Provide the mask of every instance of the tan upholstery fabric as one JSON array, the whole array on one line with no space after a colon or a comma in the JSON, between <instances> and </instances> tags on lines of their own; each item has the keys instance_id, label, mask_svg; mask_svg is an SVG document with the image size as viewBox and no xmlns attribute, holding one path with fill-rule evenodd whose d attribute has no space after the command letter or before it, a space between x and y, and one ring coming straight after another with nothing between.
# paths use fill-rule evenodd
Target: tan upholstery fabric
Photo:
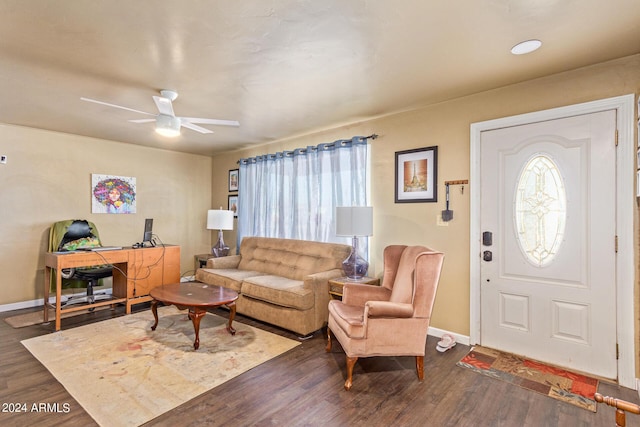
<instances>
[{"instance_id":1,"label":"tan upholstery fabric","mask_svg":"<svg viewBox=\"0 0 640 427\"><path fill-rule=\"evenodd\" d=\"M197 269L195 277L197 281L205 283L214 284L240 292L242 283L245 279L256 276L261 275L261 272L253 271L246 271L235 269L211 269L208 268L204 269Z\"/></svg>"},{"instance_id":2,"label":"tan upholstery fabric","mask_svg":"<svg viewBox=\"0 0 640 427\"><path fill-rule=\"evenodd\" d=\"M283 277L270 275L264 276L256 276L245 279L242 286L242 292L246 296L274 304L304 310L312 308L314 304L313 291L303 286L303 282L299 280L294 280Z\"/></svg>"},{"instance_id":3,"label":"tan upholstery fabric","mask_svg":"<svg viewBox=\"0 0 640 427\"><path fill-rule=\"evenodd\" d=\"M196 270L196 280L229 288L237 291L241 294L236 303L237 312L287 329L303 335L309 334L321 328L327 323L329 298L328 289L328 279L343 276L342 261L348 257L351 247L346 245L286 239L255 237L245 237L241 243L239 255L220 258L212 258L207 261L207 267Z\"/></svg>"},{"instance_id":4,"label":"tan upholstery fabric","mask_svg":"<svg viewBox=\"0 0 640 427\"><path fill-rule=\"evenodd\" d=\"M241 255L231 255L226 257L214 258L209 258L207 261L206 268L213 269L213 268L218 269L237 269L241 259Z\"/></svg>"},{"instance_id":5,"label":"tan upholstery fabric","mask_svg":"<svg viewBox=\"0 0 640 427\"><path fill-rule=\"evenodd\" d=\"M350 246L343 245L288 239L278 239L258 237L244 238L240 248L241 259L237 269L259 271L271 275L280 276L296 280L302 280L305 276L315 273L335 269L341 269L343 260L350 254Z\"/></svg>"}]
</instances>

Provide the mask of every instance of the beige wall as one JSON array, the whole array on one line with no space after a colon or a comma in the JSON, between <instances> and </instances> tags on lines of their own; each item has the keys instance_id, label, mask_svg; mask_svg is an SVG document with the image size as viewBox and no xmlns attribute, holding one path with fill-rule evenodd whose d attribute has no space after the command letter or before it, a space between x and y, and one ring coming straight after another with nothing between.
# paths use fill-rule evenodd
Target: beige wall
<instances>
[{"instance_id":1,"label":"beige wall","mask_svg":"<svg viewBox=\"0 0 640 427\"><path fill-rule=\"evenodd\" d=\"M436 218L444 208L444 180L469 179L469 129L470 123L638 92L640 85L640 54L627 58L506 87L399 114L277 142L248 150L227 153L208 158L140 147L119 143L11 126L0 126L0 154L8 154L9 162L0 168L0 305L29 300L42 296L42 252L46 249L47 230L50 223L63 218L85 217L97 223L106 244L126 245L139 240L145 217L154 217L154 230L167 243L182 245L182 272L193 268L193 254L209 252L213 235L205 230L205 214L207 209L227 206L228 186L228 170L237 168L238 158L374 133L381 136L371 143L372 165L372 204L374 208L374 234L372 238L371 274L380 276L382 269L381 254L385 246L396 243L425 245L446 252L445 266L434 310L432 326L465 335L469 334L469 188L462 194L459 187L452 187L451 203L455 219L446 227L436 226ZM394 155L396 151L434 145L439 147L439 203L394 204ZM91 172L137 177L139 200L138 214L133 215L94 215L90 213L89 194ZM235 232L225 232L225 242L235 250Z\"/></svg>"},{"instance_id":2,"label":"beige wall","mask_svg":"<svg viewBox=\"0 0 640 427\"><path fill-rule=\"evenodd\" d=\"M126 246L142 240L145 217L154 218L154 232L165 244L177 244L181 246L181 272L186 273L193 268L193 254L210 251L211 234L206 228L206 210L210 208L212 161L209 157L177 153L120 143L16 126L0 125L0 154L9 156L7 164L0 164L0 305L30 301L43 297L43 254L47 249L49 226L56 221L66 219L88 219L96 224L104 244ZM107 174L136 177L137 191L137 213L127 215L91 214L91 173Z\"/></svg>"},{"instance_id":3,"label":"beige wall","mask_svg":"<svg viewBox=\"0 0 640 427\"><path fill-rule=\"evenodd\" d=\"M444 181L468 179L470 167L470 124L482 121L637 92L640 87L640 54L623 59L478 94L404 113L274 143L262 147L218 155L214 160L214 183L212 197L214 201L226 201L227 194L225 173L237 167L236 162L239 158L317 144L358 135L378 134L379 138L371 142L372 172L372 205L374 209L374 233L371 239L371 274L381 276L383 248L390 244L422 244L442 251L447 255L435 305L431 326L465 335L470 332L469 237L470 211L468 185L463 194L459 185L451 188L451 208L454 212L454 218L447 227L437 226L436 219L444 208ZM395 204L394 199L394 164L396 151L424 147L438 145L438 203ZM235 233L226 233L229 246L235 246ZM217 180L223 180L224 186L215 184Z\"/></svg>"}]
</instances>

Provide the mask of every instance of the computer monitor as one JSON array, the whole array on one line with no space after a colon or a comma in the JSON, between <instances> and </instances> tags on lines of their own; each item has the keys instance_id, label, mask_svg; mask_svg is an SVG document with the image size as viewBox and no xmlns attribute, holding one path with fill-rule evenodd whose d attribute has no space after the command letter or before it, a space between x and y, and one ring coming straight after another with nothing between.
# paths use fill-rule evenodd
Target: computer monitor
<instances>
[{"instance_id":1,"label":"computer monitor","mask_svg":"<svg viewBox=\"0 0 640 427\"><path fill-rule=\"evenodd\" d=\"M153 219L149 218L148 218L146 219L145 220L145 225L143 239L142 246L143 246L148 242L151 246L155 246L153 242L152 237Z\"/></svg>"}]
</instances>

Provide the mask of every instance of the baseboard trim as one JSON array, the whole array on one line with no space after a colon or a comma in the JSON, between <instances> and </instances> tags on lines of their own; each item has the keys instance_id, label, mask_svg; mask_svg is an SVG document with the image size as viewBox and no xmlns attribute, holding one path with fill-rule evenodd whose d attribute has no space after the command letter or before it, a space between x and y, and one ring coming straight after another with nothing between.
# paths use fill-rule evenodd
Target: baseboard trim
<instances>
[{"instance_id":1,"label":"baseboard trim","mask_svg":"<svg viewBox=\"0 0 640 427\"><path fill-rule=\"evenodd\" d=\"M28 308L42 307L43 303L42 299L33 300L1 305L0 306L0 312L4 312ZM428 334L437 337L441 337L445 334L453 335L457 342L469 346L470 340L469 336L467 336L441 329L432 327L429 327ZM82 292L74 294L62 296L66 299L70 296L81 296L85 294ZM184 281L194 280L195 276L181 278ZM55 303L55 297L50 297L50 303ZM105 293L111 294L112 289L105 289Z\"/></svg>"},{"instance_id":2,"label":"baseboard trim","mask_svg":"<svg viewBox=\"0 0 640 427\"><path fill-rule=\"evenodd\" d=\"M39 307L43 307L43 299L35 299L37 300L32 300L8 304L0 305L0 312L5 312L29 308ZM66 301L69 297L79 297L87 294L84 292L78 292L80 293L66 294L62 296L62 301ZM99 291L108 294L112 294L112 288L101 289L97 287L94 288L95 292ZM54 304L55 302L55 296L49 298L49 303Z\"/></svg>"},{"instance_id":3,"label":"baseboard trim","mask_svg":"<svg viewBox=\"0 0 640 427\"><path fill-rule=\"evenodd\" d=\"M437 337L441 337L445 334L451 335L455 338L456 342L462 344L466 345L470 345L470 337L445 330L439 329L440 328L429 327L428 331L428 335L436 336Z\"/></svg>"}]
</instances>

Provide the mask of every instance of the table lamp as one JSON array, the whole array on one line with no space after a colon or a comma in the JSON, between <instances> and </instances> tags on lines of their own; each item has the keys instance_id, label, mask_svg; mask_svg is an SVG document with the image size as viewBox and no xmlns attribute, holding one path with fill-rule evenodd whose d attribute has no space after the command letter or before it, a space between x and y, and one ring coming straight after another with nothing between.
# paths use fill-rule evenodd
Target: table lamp
<instances>
[{"instance_id":1,"label":"table lamp","mask_svg":"<svg viewBox=\"0 0 640 427\"><path fill-rule=\"evenodd\" d=\"M343 261L343 269L347 277L354 280L358 280L365 276L369 267L369 263L358 254L358 236L371 236L373 231L372 216L372 207L358 206L352 206L348 207L336 207L336 234L339 236L352 236L352 248L349 257Z\"/></svg>"},{"instance_id":2,"label":"table lamp","mask_svg":"<svg viewBox=\"0 0 640 427\"><path fill-rule=\"evenodd\" d=\"M208 210L207 219L207 229L218 229L218 239L216 243L212 248L212 254L216 257L223 257L228 255L229 251L229 247L225 245L223 237L223 230L233 230L233 225L234 215L233 211L227 210L223 210L221 208L218 210Z\"/></svg>"}]
</instances>

